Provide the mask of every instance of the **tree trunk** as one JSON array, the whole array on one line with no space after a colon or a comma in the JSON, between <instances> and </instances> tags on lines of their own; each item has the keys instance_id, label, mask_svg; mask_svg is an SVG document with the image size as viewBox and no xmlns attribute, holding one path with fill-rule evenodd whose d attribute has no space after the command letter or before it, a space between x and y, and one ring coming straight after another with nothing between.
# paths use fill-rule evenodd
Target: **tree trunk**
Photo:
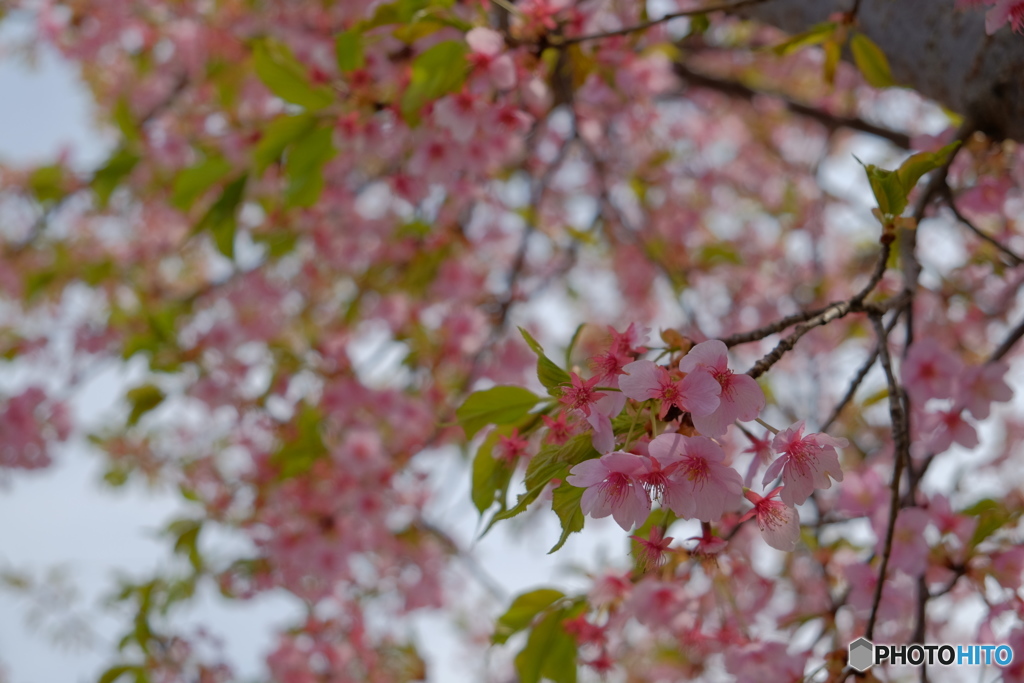
<instances>
[{"instance_id":1,"label":"tree trunk","mask_svg":"<svg viewBox=\"0 0 1024 683\"><path fill-rule=\"evenodd\" d=\"M955 0L861 0L857 16L860 29L880 46L889 59L894 79L970 119L976 128L998 139L1008 138L1024 142L1024 37L1004 27L991 37L985 34L985 7L962 11L955 10ZM854 0L767 0L762 4L744 9L739 14L774 25L790 33L797 33L828 19L831 14L851 10Z\"/></svg>"}]
</instances>

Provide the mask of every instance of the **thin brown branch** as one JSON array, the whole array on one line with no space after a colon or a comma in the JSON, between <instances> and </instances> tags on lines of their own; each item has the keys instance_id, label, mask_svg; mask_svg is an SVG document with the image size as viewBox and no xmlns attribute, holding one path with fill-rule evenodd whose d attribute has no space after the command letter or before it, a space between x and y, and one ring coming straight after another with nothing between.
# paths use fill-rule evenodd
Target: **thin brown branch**
<instances>
[{"instance_id":1,"label":"thin brown branch","mask_svg":"<svg viewBox=\"0 0 1024 683\"><path fill-rule=\"evenodd\" d=\"M770 97L780 101L791 112L816 121L830 130L845 129L867 133L886 140L903 149L911 149L911 142L908 134L876 125L857 117L837 115L793 100L779 93L756 90L740 82L699 73L692 70L684 64L677 62L674 66L675 74L694 86L716 91L731 97L750 101L757 97Z\"/></svg>"},{"instance_id":2,"label":"thin brown branch","mask_svg":"<svg viewBox=\"0 0 1024 683\"><path fill-rule=\"evenodd\" d=\"M575 44L600 39L627 35L643 31L653 27L679 18L690 17L720 11L727 12L749 6L763 3L768 0L739 0L738 2L726 3L671 13L656 19L615 30L580 36L569 37L559 40L551 40L552 45L558 46Z\"/></svg>"},{"instance_id":3,"label":"thin brown branch","mask_svg":"<svg viewBox=\"0 0 1024 683\"><path fill-rule=\"evenodd\" d=\"M760 340L771 335L782 331L796 324L807 321L822 314L834 303L827 306L790 315L768 324L760 328L746 332L732 335L721 339L728 347Z\"/></svg>"},{"instance_id":4,"label":"thin brown branch","mask_svg":"<svg viewBox=\"0 0 1024 683\"><path fill-rule=\"evenodd\" d=\"M991 355L986 362L990 363L995 362L1000 360L1010 352L1018 341L1024 336L1024 319L1012 329L1008 335L995 351Z\"/></svg>"},{"instance_id":5,"label":"thin brown branch","mask_svg":"<svg viewBox=\"0 0 1024 683\"><path fill-rule=\"evenodd\" d=\"M843 397L835 406L829 417L821 427L819 431L823 432L827 431L838 418L844 408L853 398L856 392L870 370L874 366L879 354L879 349L877 345L861 367L851 382L846 393ZM886 334L890 333L897 323L901 313L898 310L886 326Z\"/></svg>"},{"instance_id":6,"label":"thin brown branch","mask_svg":"<svg viewBox=\"0 0 1024 683\"><path fill-rule=\"evenodd\" d=\"M1012 250L1007 247L994 238L983 231L961 213L958 209L951 189L947 183L943 183L941 190L945 202L959 222L965 226L978 237L994 247L1009 258L1011 266L1016 266L1024 264L1024 259Z\"/></svg>"},{"instance_id":7,"label":"thin brown branch","mask_svg":"<svg viewBox=\"0 0 1024 683\"><path fill-rule=\"evenodd\" d=\"M890 510L878 579L873 599L871 611L865 634L866 639L872 640L892 550L895 523L900 509L899 492L902 473L905 463L909 461L909 437L901 392L895 378L888 347L888 335L879 316L873 314L870 319L875 331L878 342L879 356L887 379L894 446L894 468L891 486Z\"/></svg>"}]
</instances>

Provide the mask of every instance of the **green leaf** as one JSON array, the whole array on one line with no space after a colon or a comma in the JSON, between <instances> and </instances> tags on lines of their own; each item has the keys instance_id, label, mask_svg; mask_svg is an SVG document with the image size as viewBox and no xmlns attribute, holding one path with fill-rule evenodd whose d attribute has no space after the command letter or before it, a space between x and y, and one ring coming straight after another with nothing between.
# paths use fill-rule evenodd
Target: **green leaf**
<instances>
[{"instance_id":1,"label":"green leaf","mask_svg":"<svg viewBox=\"0 0 1024 683\"><path fill-rule=\"evenodd\" d=\"M502 435L506 436L511 433L512 426L498 427L488 435L478 450L473 462L471 498L481 515L497 501L501 504L501 508L505 509L505 500L512 473L512 469L502 460L493 456L493 449Z\"/></svg>"},{"instance_id":2,"label":"green leaf","mask_svg":"<svg viewBox=\"0 0 1024 683\"><path fill-rule=\"evenodd\" d=\"M961 144L959 140L932 152L923 152L915 154L904 161L896 172L903 187L909 193L915 187L922 176L931 171L942 167L948 162L951 156Z\"/></svg>"},{"instance_id":3,"label":"green leaf","mask_svg":"<svg viewBox=\"0 0 1024 683\"><path fill-rule=\"evenodd\" d=\"M823 43L825 58L823 65L823 77L826 83L830 85L834 85L836 69L841 58L842 48L840 42L831 37Z\"/></svg>"},{"instance_id":4,"label":"green leaf","mask_svg":"<svg viewBox=\"0 0 1024 683\"><path fill-rule=\"evenodd\" d=\"M253 154L253 158L256 172L260 174L271 164L280 158L287 146L308 132L316 124L316 119L308 113L293 116L282 116L268 124Z\"/></svg>"},{"instance_id":5,"label":"green leaf","mask_svg":"<svg viewBox=\"0 0 1024 683\"><path fill-rule=\"evenodd\" d=\"M571 382L570 374L556 365L551 359L546 356L542 347L524 328L518 327L519 331L531 349L538 357L537 370L538 378L542 384L549 390L549 394L558 395L560 387Z\"/></svg>"},{"instance_id":6,"label":"green leaf","mask_svg":"<svg viewBox=\"0 0 1024 683\"><path fill-rule=\"evenodd\" d=\"M890 216L900 216L907 205L907 192L900 181L897 172L880 168L871 164L864 166L873 193L881 213Z\"/></svg>"},{"instance_id":7,"label":"green leaf","mask_svg":"<svg viewBox=\"0 0 1024 683\"><path fill-rule=\"evenodd\" d=\"M327 126L314 128L308 131L295 141L294 145L289 149L285 166L285 173L289 181L286 193L286 202L288 206L308 207L316 202L324 186L323 167L336 153L332 143L332 129Z\"/></svg>"},{"instance_id":8,"label":"green leaf","mask_svg":"<svg viewBox=\"0 0 1024 683\"><path fill-rule=\"evenodd\" d=\"M271 455L270 462L279 468L281 478L285 479L301 475L309 471L317 460L325 456L328 451L321 434L322 413L315 405L303 404L292 425L293 437L285 442Z\"/></svg>"},{"instance_id":9,"label":"green leaf","mask_svg":"<svg viewBox=\"0 0 1024 683\"><path fill-rule=\"evenodd\" d=\"M527 467L525 482L527 489L531 489L539 485L548 483L554 478L563 478L572 467L586 460L601 456L593 447L591 434L587 433L574 436L563 445L549 445L542 448L530 461Z\"/></svg>"},{"instance_id":10,"label":"green leaf","mask_svg":"<svg viewBox=\"0 0 1024 683\"><path fill-rule=\"evenodd\" d=\"M403 94L401 102L401 113L409 125L415 125L419 119L419 113L426 104L443 96L460 90L467 76L469 66L466 57L469 48L463 41L443 41L420 53L413 61L410 83Z\"/></svg>"},{"instance_id":11,"label":"green leaf","mask_svg":"<svg viewBox=\"0 0 1024 683\"><path fill-rule=\"evenodd\" d=\"M986 498L963 510L961 514L977 518L977 524L969 544L971 548L975 547L1001 528L1017 520L1020 516L1019 512L1008 509L1004 503L990 498Z\"/></svg>"},{"instance_id":12,"label":"green leaf","mask_svg":"<svg viewBox=\"0 0 1024 683\"><path fill-rule=\"evenodd\" d=\"M191 564L197 573L201 571L203 563L198 547L198 537L202 529L203 521L199 519L180 519L170 523L167 532L176 539L173 548L174 552L188 557Z\"/></svg>"},{"instance_id":13,"label":"green leaf","mask_svg":"<svg viewBox=\"0 0 1024 683\"><path fill-rule=\"evenodd\" d=\"M783 56L791 54L805 47L820 44L826 41L835 31L838 25L834 22L824 22L816 25L806 31L793 36L781 43L770 48L772 52L778 55Z\"/></svg>"},{"instance_id":14,"label":"green leaf","mask_svg":"<svg viewBox=\"0 0 1024 683\"><path fill-rule=\"evenodd\" d=\"M510 424L525 416L540 398L528 390L513 386L499 386L489 389L472 393L456 411L456 416L466 432L467 438L471 439L480 429L489 424Z\"/></svg>"},{"instance_id":15,"label":"green leaf","mask_svg":"<svg viewBox=\"0 0 1024 683\"><path fill-rule=\"evenodd\" d=\"M142 416L154 409L162 403L166 397L163 391L151 383L134 388L128 391L126 396L128 401L131 406L131 410L127 422L128 426L134 426Z\"/></svg>"},{"instance_id":16,"label":"green leaf","mask_svg":"<svg viewBox=\"0 0 1024 683\"><path fill-rule=\"evenodd\" d=\"M123 179L129 175L140 159L137 155L122 146L111 155L103 166L94 173L91 182L91 186L96 196L99 208L106 208L111 196Z\"/></svg>"},{"instance_id":17,"label":"green leaf","mask_svg":"<svg viewBox=\"0 0 1024 683\"><path fill-rule=\"evenodd\" d=\"M195 231L197 233L209 231L219 252L229 259L234 259L234 242L237 225L237 212L242 200L248 175L244 174L227 185L218 199L210 208L197 225Z\"/></svg>"},{"instance_id":18,"label":"green leaf","mask_svg":"<svg viewBox=\"0 0 1024 683\"><path fill-rule=\"evenodd\" d=\"M308 77L306 69L294 56L289 48L282 43L268 39L256 43L253 54L255 70L260 79L272 93L286 101L314 111L327 107L336 100L329 89L313 85Z\"/></svg>"},{"instance_id":19,"label":"green leaf","mask_svg":"<svg viewBox=\"0 0 1024 683\"><path fill-rule=\"evenodd\" d=\"M497 644L505 643L510 636L528 627L539 613L560 599L565 597L563 592L553 589L541 588L517 596L503 615L498 618L492 643Z\"/></svg>"},{"instance_id":20,"label":"green leaf","mask_svg":"<svg viewBox=\"0 0 1024 683\"><path fill-rule=\"evenodd\" d=\"M572 364L571 359L573 351L578 341L580 336L586 325L586 323L581 323L576 329L565 351L565 363L566 367L571 367Z\"/></svg>"},{"instance_id":21,"label":"green leaf","mask_svg":"<svg viewBox=\"0 0 1024 683\"><path fill-rule=\"evenodd\" d=\"M584 524L584 516L581 509L580 502L585 489L573 486L564 481L553 493L553 502L552 506L561 521L562 533L559 540L548 554L554 553L562 547L571 533L582 531Z\"/></svg>"},{"instance_id":22,"label":"green leaf","mask_svg":"<svg viewBox=\"0 0 1024 683\"><path fill-rule=\"evenodd\" d=\"M365 58L362 32L354 30L338 33L335 39L335 53L339 70L343 73L347 73L363 67L365 63Z\"/></svg>"},{"instance_id":23,"label":"green leaf","mask_svg":"<svg viewBox=\"0 0 1024 683\"><path fill-rule=\"evenodd\" d=\"M176 177L173 188L171 202L177 208L184 211L190 208L196 200L231 171L231 163L220 157L211 157L189 168L182 170Z\"/></svg>"},{"instance_id":24,"label":"green leaf","mask_svg":"<svg viewBox=\"0 0 1024 683\"><path fill-rule=\"evenodd\" d=\"M576 660L577 656L576 640L563 629L563 621L572 614L565 609L549 611L532 629L525 646L515 657L515 666L519 679L519 683L539 683L542 677L558 683L575 683L577 674ZM578 606L571 611L578 614L583 606Z\"/></svg>"},{"instance_id":25,"label":"green leaf","mask_svg":"<svg viewBox=\"0 0 1024 683\"><path fill-rule=\"evenodd\" d=\"M895 85L891 73L888 61L883 51L868 37L864 33L855 32L851 38L850 47L855 64L864 77L868 84L876 88L883 88Z\"/></svg>"},{"instance_id":26,"label":"green leaf","mask_svg":"<svg viewBox=\"0 0 1024 683\"><path fill-rule=\"evenodd\" d=\"M59 200L64 196L63 183L64 175L63 168L59 165L49 165L36 168L28 178L29 187L37 200L44 203Z\"/></svg>"}]
</instances>

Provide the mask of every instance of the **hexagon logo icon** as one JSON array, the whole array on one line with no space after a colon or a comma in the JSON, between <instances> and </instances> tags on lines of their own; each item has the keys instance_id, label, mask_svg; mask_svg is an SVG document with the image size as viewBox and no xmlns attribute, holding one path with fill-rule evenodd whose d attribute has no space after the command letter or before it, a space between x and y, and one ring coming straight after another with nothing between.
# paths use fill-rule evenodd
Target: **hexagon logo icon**
<instances>
[{"instance_id":1,"label":"hexagon logo icon","mask_svg":"<svg viewBox=\"0 0 1024 683\"><path fill-rule=\"evenodd\" d=\"M872 642L862 636L849 644L848 662L850 667L860 672L864 672L872 666L874 657L873 654L874 646Z\"/></svg>"}]
</instances>

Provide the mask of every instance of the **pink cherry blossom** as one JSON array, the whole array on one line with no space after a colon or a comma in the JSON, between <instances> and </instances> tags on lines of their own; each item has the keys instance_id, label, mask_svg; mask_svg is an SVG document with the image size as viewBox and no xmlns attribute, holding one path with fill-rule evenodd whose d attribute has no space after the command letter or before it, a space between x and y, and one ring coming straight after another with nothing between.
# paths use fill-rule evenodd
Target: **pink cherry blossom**
<instances>
[{"instance_id":1,"label":"pink cherry blossom","mask_svg":"<svg viewBox=\"0 0 1024 683\"><path fill-rule=\"evenodd\" d=\"M726 654L725 662L727 671L735 677L735 683L761 683L767 680L766 672L771 671L770 680L774 683L801 683L805 680L804 671L809 653L790 655L786 643L765 641L766 642L753 642L738 648L731 648Z\"/></svg>"},{"instance_id":2,"label":"pink cherry blossom","mask_svg":"<svg viewBox=\"0 0 1024 683\"><path fill-rule=\"evenodd\" d=\"M952 444L956 443L966 448L974 448L980 443L974 426L965 420L960 410L948 410L925 414L922 418L919 430L922 434L926 435L924 441L926 448L932 453L941 453L950 448Z\"/></svg>"},{"instance_id":3,"label":"pink cherry blossom","mask_svg":"<svg viewBox=\"0 0 1024 683\"><path fill-rule=\"evenodd\" d=\"M986 31L989 35L993 34L1004 25L1008 23L1012 26L1013 31L1017 33L1024 33L1024 0L998 0L995 5L986 13Z\"/></svg>"},{"instance_id":4,"label":"pink cherry blossom","mask_svg":"<svg viewBox=\"0 0 1024 683\"><path fill-rule=\"evenodd\" d=\"M902 381L911 399L916 402L924 402L931 398L948 398L952 396L955 381L962 368L962 364L956 356L941 348L936 340L929 337L914 342L909 348L901 370Z\"/></svg>"},{"instance_id":5,"label":"pink cherry blossom","mask_svg":"<svg viewBox=\"0 0 1024 683\"><path fill-rule=\"evenodd\" d=\"M657 399L661 401L661 410L658 416L663 420L670 407L674 406L694 416L711 414L718 406L721 387L706 370L696 370L680 380L674 380L667 369L648 360L640 360L626 365L623 369L626 374L619 379L620 390L628 397L635 400Z\"/></svg>"},{"instance_id":6,"label":"pink cherry blossom","mask_svg":"<svg viewBox=\"0 0 1024 683\"><path fill-rule=\"evenodd\" d=\"M734 509L738 505L742 490L742 480L737 471L723 464L725 455L720 445L705 436L689 437L678 434L662 434L650 442L649 453L669 475L663 494L663 503L681 517L699 519L706 522L718 520L726 510Z\"/></svg>"},{"instance_id":7,"label":"pink cherry blossom","mask_svg":"<svg viewBox=\"0 0 1024 683\"><path fill-rule=\"evenodd\" d=\"M466 33L466 40L472 51L470 60L486 71L496 89L507 90L516 86L516 75L515 64L510 54L502 54L505 47L505 41L501 34L491 29L484 27L477 27Z\"/></svg>"},{"instance_id":8,"label":"pink cherry blossom","mask_svg":"<svg viewBox=\"0 0 1024 683\"><path fill-rule=\"evenodd\" d=\"M586 418L593 430L592 443L595 449L601 453L607 453L613 450L615 445L615 436L612 429L611 419L619 415L625 406L626 396L618 391L605 394L593 404L593 408Z\"/></svg>"},{"instance_id":9,"label":"pink cherry blossom","mask_svg":"<svg viewBox=\"0 0 1024 683\"><path fill-rule=\"evenodd\" d=\"M777 487L763 497L749 490L744 491L744 495L750 502L754 504L754 508L743 515L739 521L743 522L755 516L763 538L769 546L785 552L790 552L794 550L800 538L799 516L796 509L778 500L772 500L782 492L782 487Z\"/></svg>"},{"instance_id":10,"label":"pink cherry blossom","mask_svg":"<svg viewBox=\"0 0 1024 683\"><path fill-rule=\"evenodd\" d=\"M680 362L679 367L680 371L689 373L699 369L708 371L721 387L719 407L709 415L693 415L694 426L703 434L713 437L724 435L728 427L736 420L749 421L757 418L765 404L764 393L754 379L744 374L734 374L728 367L727 347L719 340L709 340L696 345L689 352Z\"/></svg>"},{"instance_id":11,"label":"pink cherry blossom","mask_svg":"<svg viewBox=\"0 0 1024 683\"><path fill-rule=\"evenodd\" d=\"M1004 362L1000 361L977 366L972 366L965 369L961 375L957 384L957 402L965 407L976 419L983 420L989 417L991 402L1005 402L1011 400L1013 396L1013 390L1006 384L1004 377L1010 366Z\"/></svg>"},{"instance_id":12,"label":"pink cherry blossom","mask_svg":"<svg viewBox=\"0 0 1024 683\"><path fill-rule=\"evenodd\" d=\"M593 390L599 379L594 377L584 382L574 371L571 375L571 385L562 387L561 395L558 400L570 410L579 410L588 418L591 414L592 405L607 394Z\"/></svg>"},{"instance_id":13,"label":"pink cherry blossom","mask_svg":"<svg viewBox=\"0 0 1024 683\"><path fill-rule=\"evenodd\" d=\"M893 537L890 560L890 567L897 569L911 576L921 576L927 568L929 547L924 532L930 521L927 511L921 508L901 509L897 517ZM889 512L886 507L880 507L872 519L877 539L876 554L882 552L885 541Z\"/></svg>"},{"instance_id":14,"label":"pink cherry blossom","mask_svg":"<svg viewBox=\"0 0 1024 683\"><path fill-rule=\"evenodd\" d=\"M763 437L757 437L751 434L747 433L747 438L751 440L751 446L745 449L743 453L752 453L753 457L744 478L744 486L749 488L756 474L761 466L768 465L771 461L773 454L771 448L771 443L772 439L767 432Z\"/></svg>"},{"instance_id":15,"label":"pink cherry blossom","mask_svg":"<svg viewBox=\"0 0 1024 683\"><path fill-rule=\"evenodd\" d=\"M584 461L571 469L566 481L573 486L586 488L581 500L581 510L595 519L612 515L616 522L626 531L643 524L651 510L651 501L639 478L647 469L644 457L619 451L606 454L599 459Z\"/></svg>"},{"instance_id":16,"label":"pink cherry blossom","mask_svg":"<svg viewBox=\"0 0 1024 683\"><path fill-rule=\"evenodd\" d=\"M667 556L673 537L663 537L663 528L655 526L650 529L647 539L637 535L630 536L639 546L637 557L637 562L642 569L647 570L658 567L668 561Z\"/></svg>"},{"instance_id":17,"label":"pink cherry blossom","mask_svg":"<svg viewBox=\"0 0 1024 683\"><path fill-rule=\"evenodd\" d=\"M773 441L773 450L781 454L768 468L762 481L765 486L781 474L784 486L780 496L783 503L790 506L803 504L815 488L827 489L831 487L831 479L842 481L843 475L835 448L847 447L847 439L831 437L825 434L811 434L803 437L804 421L799 422L777 434Z\"/></svg>"}]
</instances>

